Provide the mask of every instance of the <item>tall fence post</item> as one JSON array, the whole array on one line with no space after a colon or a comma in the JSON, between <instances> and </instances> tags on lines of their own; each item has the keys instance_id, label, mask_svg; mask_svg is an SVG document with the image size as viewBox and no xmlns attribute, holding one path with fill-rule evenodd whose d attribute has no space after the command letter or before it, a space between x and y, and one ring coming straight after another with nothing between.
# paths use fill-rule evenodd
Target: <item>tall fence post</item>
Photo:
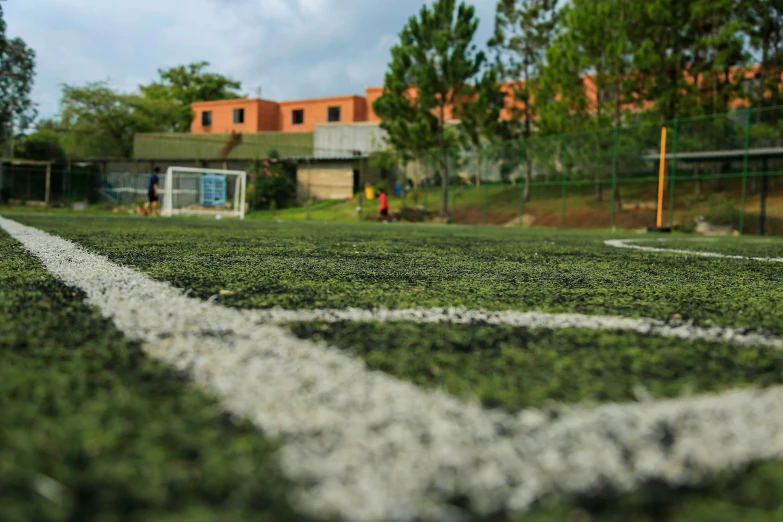
<instances>
[{"instance_id":1,"label":"tall fence post","mask_svg":"<svg viewBox=\"0 0 783 522\"><path fill-rule=\"evenodd\" d=\"M51 168L52 164L49 162L46 167L45 190L45 206L49 206L51 199Z\"/></svg>"},{"instance_id":2,"label":"tall fence post","mask_svg":"<svg viewBox=\"0 0 783 522\"><path fill-rule=\"evenodd\" d=\"M561 184L561 223L560 228L564 230L565 226L566 200L566 194L567 180L569 172L568 159L568 135L564 135L563 140L563 149L562 153L563 161L563 172Z\"/></svg>"},{"instance_id":3,"label":"tall fence post","mask_svg":"<svg viewBox=\"0 0 783 522\"><path fill-rule=\"evenodd\" d=\"M614 128L613 141L612 179L612 187L610 197L611 201L610 208L610 226L612 231L614 232L616 228L615 223L615 218L617 198L616 196L617 190L617 179L618 159L619 137L619 129L616 125Z\"/></svg>"},{"instance_id":4,"label":"tall fence post","mask_svg":"<svg viewBox=\"0 0 783 522\"><path fill-rule=\"evenodd\" d=\"M483 221L484 225L488 224L489 188L485 180L484 185L484 212ZM486 171L488 161L489 161L487 153L483 153L484 157L482 161L482 165L484 166L484 171ZM478 179L479 187L482 183L482 170L483 169L479 168Z\"/></svg>"},{"instance_id":5,"label":"tall fence post","mask_svg":"<svg viewBox=\"0 0 783 522\"><path fill-rule=\"evenodd\" d=\"M744 235L744 228L746 205L747 184L748 172L749 149L750 145L750 132L752 111L748 107L746 114L745 145L743 164L741 199L739 230L740 235Z\"/></svg>"},{"instance_id":6,"label":"tall fence post","mask_svg":"<svg viewBox=\"0 0 783 522\"><path fill-rule=\"evenodd\" d=\"M762 177L761 184L760 203L759 226L759 235L763 237L766 233L766 216L767 196L769 175L767 158L765 157L762 161Z\"/></svg>"},{"instance_id":7,"label":"tall fence post","mask_svg":"<svg viewBox=\"0 0 783 522\"><path fill-rule=\"evenodd\" d=\"M311 190L311 175L312 173L309 167L311 162L307 158L306 163L308 176L307 179L307 183L306 206L306 219L309 220L311 219L311 199L312 195Z\"/></svg>"},{"instance_id":8,"label":"tall fence post","mask_svg":"<svg viewBox=\"0 0 783 522\"><path fill-rule=\"evenodd\" d=\"M456 223L457 200L458 190L459 175L457 173L457 150L453 148L451 155L451 162L449 170L451 174L450 180L453 180L454 185L453 185L452 208L449 223Z\"/></svg>"},{"instance_id":9,"label":"tall fence post","mask_svg":"<svg viewBox=\"0 0 783 522\"><path fill-rule=\"evenodd\" d=\"M520 226L524 228L524 216L525 196L525 192L527 185L527 176L523 174L522 179L524 180L520 184L520 203L519 218ZM522 163L526 169L527 159L527 140L523 141L522 156Z\"/></svg>"},{"instance_id":10,"label":"tall fence post","mask_svg":"<svg viewBox=\"0 0 783 522\"><path fill-rule=\"evenodd\" d=\"M670 192L669 215L669 225L673 230L674 222L675 184L677 172L677 159L678 145L679 125L680 121L678 117L674 122L673 137L673 147L672 152L673 156L673 160L670 177Z\"/></svg>"}]
</instances>

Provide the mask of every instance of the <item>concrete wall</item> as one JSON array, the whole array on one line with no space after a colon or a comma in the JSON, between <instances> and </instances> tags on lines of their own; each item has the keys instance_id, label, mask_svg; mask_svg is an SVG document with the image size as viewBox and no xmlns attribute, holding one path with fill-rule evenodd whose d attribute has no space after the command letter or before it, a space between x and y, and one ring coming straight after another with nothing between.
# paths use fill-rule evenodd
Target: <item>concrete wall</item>
<instances>
[{"instance_id":1,"label":"concrete wall","mask_svg":"<svg viewBox=\"0 0 783 522\"><path fill-rule=\"evenodd\" d=\"M353 197L354 177L354 165L350 163L326 163L328 164L299 165L297 169L297 196L301 202L309 198L318 200L329 199L349 199Z\"/></svg>"},{"instance_id":2,"label":"concrete wall","mask_svg":"<svg viewBox=\"0 0 783 522\"><path fill-rule=\"evenodd\" d=\"M379 123L366 123L338 124L322 124L316 125L314 133L314 157L319 158L337 158L353 156L355 150L365 155L385 148L386 132L379 128Z\"/></svg>"}]
</instances>

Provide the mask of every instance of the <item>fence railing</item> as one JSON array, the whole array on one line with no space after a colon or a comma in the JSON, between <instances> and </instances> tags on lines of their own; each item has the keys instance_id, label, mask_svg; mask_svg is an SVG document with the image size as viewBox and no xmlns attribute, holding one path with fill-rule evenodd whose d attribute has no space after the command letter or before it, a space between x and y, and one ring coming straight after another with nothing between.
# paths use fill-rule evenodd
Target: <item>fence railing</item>
<instances>
[{"instance_id":1,"label":"fence railing","mask_svg":"<svg viewBox=\"0 0 783 522\"><path fill-rule=\"evenodd\" d=\"M502 143L471 151L454 151L443 158L435 150L405 167L405 178L414 180L414 187L395 199L402 218L412 205L424 220L441 210L440 183L444 162L448 162L450 177L448 192L449 217L453 222L588 228L639 228L656 224L662 126L667 128L663 210L664 224L690 229L704 223L733 228L739 233L783 234L783 107L741 111L698 118L680 119L671 122L621 127Z\"/></svg>"}]
</instances>

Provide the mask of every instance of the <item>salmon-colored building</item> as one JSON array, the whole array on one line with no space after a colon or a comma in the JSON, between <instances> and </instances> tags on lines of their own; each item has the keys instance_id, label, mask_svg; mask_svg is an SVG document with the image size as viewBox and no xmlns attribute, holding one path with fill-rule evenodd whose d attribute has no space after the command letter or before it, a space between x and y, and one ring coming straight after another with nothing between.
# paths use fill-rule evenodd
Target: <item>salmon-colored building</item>
<instances>
[{"instance_id":1,"label":"salmon-colored building","mask_svg":"<svg viewBox=\"0 0 783 522\"><path fill-rule=\"evenodd\" d=\"M277 102L263 99L239 99L193 103L191 106L194 113L194 119L191 125L191 132L195 134L213 133L277 131L286 132L312 132L318 123L347 123L368 121L368 112L373 110L365 97L353 95L341 96ZM371 121L380 121L373 113Z\"/></svg>"},{"instance_id":2,"label":"salmon-colored building","mask_svg":"<svg viewBox=\"0 0 783 522\"><path fill-rule=\"evenodd\" d=\"M367 87L366 96L350 95L277 102L263 99L237 99L195 103L191 105L194 115L194 119L191 125L191 132L195 134L214 133L278 131L285 132L313 132L317 124L334 123L379 122L380 118L375 113L371 105L382 95L383 87ZM446 118L452 119L452 111L447 107Z\"/></svg>"},{"instance_id":3,"label":"salmon-colored building","mask_svg":"<svg viewBox=\"0 0 783 522\"><path fill-rule=\"evenodd\" d=\"M382 94L384 87L366 87L365 96L351 95L277 102L263 99L239 99L192 103L194 118L190 131L195 134L240 132L245 133L268 131L293 132L312 132L318 124L331 123L379 122L380 118L374 113L373 104ZM599 93L592 74L583 78L586 99L589 105L595 105L600 98L605 101L612 93ZM503 119L510 119L515 104L520 110L523 103L514 101L512 94L515 82L507 82L501 87L509 95L505 110L500 114ZM758 66L742 70L746 82L752 82L758 73ZM731 107L738 107L746 104L745 100L739 98L731 101ZM709 85L705 77L698 78L702 90L709 90ZM446 121L455 119L452 107L446 107ZM633 109L632 105L624 104L624 108ZM415 88L411 88L411 95L415 97Z\"/></svg>"}]
</instances>

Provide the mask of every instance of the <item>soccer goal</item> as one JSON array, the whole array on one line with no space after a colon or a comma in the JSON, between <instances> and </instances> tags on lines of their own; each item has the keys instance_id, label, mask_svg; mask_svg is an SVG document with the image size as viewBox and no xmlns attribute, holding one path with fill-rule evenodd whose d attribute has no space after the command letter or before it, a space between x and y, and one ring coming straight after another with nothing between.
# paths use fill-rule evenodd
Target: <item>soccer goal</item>
<instances>
[{"instance_id":1,"label":"soccer goal","mask_svg":"<svg viewBox=\"0 0 783 522\"><path fill-rule=\"evenodd\" d=\"M202 214L220 216L231 216L244 219L245 207L246 171L240 171L184 167L168 167L162 189L162 215L169 217L181 214Z\"/></svg>"}]
</instances>

